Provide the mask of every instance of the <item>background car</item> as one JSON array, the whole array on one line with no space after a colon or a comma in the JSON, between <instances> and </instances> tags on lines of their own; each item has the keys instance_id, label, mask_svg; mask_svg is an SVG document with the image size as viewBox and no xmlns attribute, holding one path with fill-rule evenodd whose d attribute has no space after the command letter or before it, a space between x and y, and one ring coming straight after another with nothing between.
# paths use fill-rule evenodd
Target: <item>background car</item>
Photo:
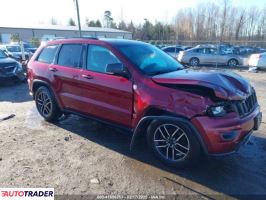
<instances>
[{"instance_id":1,"label":"background car","mask_svg":"<svg viewBox=\"0 0 266 200\"><path fill-rule=\"evenodd\" d=\"M184 46L183 49L186 50L193 48L192 46Z\"/></svg>"},{"instance_id":2,"label":"background car","mask_svg":"<svg viewBox=\"0 0 266 200\"><path fill-rule=\"evenodd\" d=\"M178 56L178 61L182 63L191 65L192 66L198 66L203 64L220 65L225 65L231 67L235 67L243 64L243 58L238 55L230 54L226 54L220 51L216 48L208 47L196 47L198 48L193 48L185 51L181 51Z\"/></svg>"},{"instance_id":3,"label":"background car","mask_svg":"<svg viewBox=\"0 0 266 200\"><path fill-rule=\"evenodd\" d=\"M254 67L266 69L266 51L265 53L257 54L253 54L250 56L248 65L251 67Z\"/></svg>"},{"instance_id":4,"label":"background car","mask_svg":"<svg viewBox=\"0 0 266 200\"><path fill-rule=\"evenodd\" d=\"M23 70L22 65L15 60L11 58L9 58L1 49L0 51L0 80L12 79L16 79L22 81L24 81L26 78L26 76Z\"/></svg>"},{"instance_id":5,"label":"background car","mask_svg":"<svg viewBox=\"0 0 266 200\"><path fill-rule=\"evenodd\" d=\"M168 46L161 49L163 50L163 51L175 58L176 58L180 51L182 51L185 49L181 46Z\"/></svg>"},{"instance_id":6,"label":"background car","mask_svg":"<svg viewBox=\"0 0 266 200\"><path fill-rule=\"evenodd\" d=\"M2 45L1 44L0 49L3 51L9 56L20 62L22 61L22 51L20 46L16 44L8 44L6 45ZM31 56L33 54L26 51L24 52L25 54L25 59L28 60Z\"/></svg>"},{"instance_id":7,"label":"background car","mask_svg":"<svg viewBox=\"0 0 266 200\"><path fill-rule=\"evenodd\" d=\"M23 42L23 44L25 51L32 53L32 54L36 52L35 51L38 49L31 44L31 43Z\"/></svg>"}]
</instances>

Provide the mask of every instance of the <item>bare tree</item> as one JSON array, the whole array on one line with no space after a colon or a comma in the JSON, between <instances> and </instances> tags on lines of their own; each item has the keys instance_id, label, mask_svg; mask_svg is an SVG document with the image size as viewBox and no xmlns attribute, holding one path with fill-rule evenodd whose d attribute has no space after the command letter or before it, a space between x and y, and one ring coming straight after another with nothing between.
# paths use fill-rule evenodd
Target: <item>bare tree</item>
<instances>
[{"instance_id":1,"label":"bare tree","mask_svg":"<svg viewBox=\"0 0 266 200\"><path fill-rule=\"evenodd\" d=\"M59 24L57 20L56 19L52 17L50 20L50 24L54 25L58 25Z\"/></svg>"},{"instance_id":2,"label":"bare tree","mask_svg":"<svg viewBox=\"0 0 266 200\"><path fill-rule=\"evenodd\" d=\"M230 6L231 1L229 0L223 0L223 5L221 15L220 33L220 41L223 41L225 38L225 32L227 31L226 28L227 28L228 14L231 11L229 11L231 7Z\"/></svg>"},{"instance_id":3,"label":"bare tree","mask_svg":"<svg viewBox=\"0 0 266 200\"><path fill-rule=\"evenodd\" d=\"M246 9L244 8L242 8L239 10L239 14L237 15L236 16L237 19L235 32L235 40L238 40L240 35L241 30L243 27L246 21Z\"/></svg>"}]
</instances>

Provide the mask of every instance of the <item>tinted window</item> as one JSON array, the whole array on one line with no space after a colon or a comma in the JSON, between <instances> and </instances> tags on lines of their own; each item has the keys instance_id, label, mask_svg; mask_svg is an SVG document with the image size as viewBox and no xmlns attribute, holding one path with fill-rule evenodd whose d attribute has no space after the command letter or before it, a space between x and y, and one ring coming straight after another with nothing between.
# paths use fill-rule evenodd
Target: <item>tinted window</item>
<instances>
[{"instance_id":1,"label":"tinted window","mask_svg":"<svg viewBox=\"0 0 266 200\"><path fill-rule=\"evenodd\" d=\"M205 53L205 49L203 48L198 48L200 49L195 49L194 52L199 53Z\"/></svg>"},{"instance_id":2,"label":"tinted window","mask_svg":"<svg viewBox=\"0 0 266 200\"><path fill-rule=\"evenodd\" d=\"M173 47L171 47L164 49L165 52L172 53L177 53L181 51L182 50L184 49L177 47L178 48Z\"/></svg>"},{"instance_id":3,"label":"tinted window","mask_svg":"<svg viewBox=\"0 0 266 200\"><path fill-rule=\"evenodd\" d=\"M174 53L175 52L175 48L171 47L169 48L167 48L163 51L168 52Z\"/></svg>"},{"instance_id":4,"label":"tinted window","mask_svg":"<svg viewBox=\"0 0 266 200\"><path fill-rule=\"evenodd\" d=\"M108 64L121 63L117 57L109 50L106 48L100 46L94 45L90 45L88 49L87 62L87 69L93 71L101 72L105 73L106 71L106 67Z\"/></svg>"},{"instance_id":5,"label":"tinted window","mask_svg":"<svg viewBox=\"0 0 266 200\"><path fill-rule=\"evenodd\" d=\"M82 49L82 45L78 44L66 44L61 47L58 59L58 65L65 66L73 67L77 68L81 67Z\"/></svg>"},{"instance_id":6,"label":"tinted window","mask_svg":"<svg viewBox=\"0 0 266 200\"><path fill-rule=\"evenodd\" d=\"M48 46L43 49L39 56L37 60L40 62L42 62L50 64L53 62L58 46L56 45L50 45L52 46Z\"/></svg>"},{"instance_id":7,"label":"tinted window","mask_svg":"<svg viewBox=\"0 0 266 200\"><path fill-rule=\"evenodd\" d=\"M216 54L217 53L217 49L211 48L206 48L205 50L205 54Z\"/></svg>"},{"instance_id":8,"label":"tinted window","mask_svg":"<svg viewBox=\"0 0 266 200\"><path fill-rule=\"evenodd\" d=\"M10 52L21 52L21 50L20 46L6 46L7 50Z\"/></svg>"}]
</instances>

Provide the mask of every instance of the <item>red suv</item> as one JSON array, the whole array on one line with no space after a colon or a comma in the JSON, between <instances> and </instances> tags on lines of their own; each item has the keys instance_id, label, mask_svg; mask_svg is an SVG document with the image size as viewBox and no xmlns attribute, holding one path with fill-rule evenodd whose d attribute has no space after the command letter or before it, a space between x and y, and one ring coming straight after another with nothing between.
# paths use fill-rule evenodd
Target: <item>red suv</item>
<instances>
[{"instance_id":1,"label":"red suv","mask_svg":"<svg viewBox=\"0 0 266 200\"><path fill-rule=\"evenodd\" d=\"M28 81L30 90L35 100L38 111L47 121L53 121L58 119L65 113L72 113L102 121L127 130L132 135L131 149L137 137L146 137L149 147L160 160L169 165L182 167L196 162L202 153L209 155L225 155L235 152L241 144L248 139L253 130L257 130L260 124L262 116L257 100L255 91L248 81L235 73L186 69L173 58L159 49L151 45L133 40L80 38L81 39L65 39L50 42L46 45L39 48L28 64Z\"/></svg>"}]
</instances>

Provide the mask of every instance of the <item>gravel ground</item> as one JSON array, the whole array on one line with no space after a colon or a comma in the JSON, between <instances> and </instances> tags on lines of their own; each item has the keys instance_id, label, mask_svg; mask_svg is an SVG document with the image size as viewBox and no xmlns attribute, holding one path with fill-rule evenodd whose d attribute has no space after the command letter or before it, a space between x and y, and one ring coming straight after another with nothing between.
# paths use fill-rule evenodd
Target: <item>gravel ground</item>
<instances>
[{"instance_id":1,"label":"gravel ground","mask_svg":"<svg viewBox=\"0 0 266 200\"><path fill-rule=\"evenodd\" d=\"M120 195L154 194L167 195L178 194L180 198L203 199L213 198L217 199L230 198L250 198L246 195L266 195L266 122L264 118L259 131L254 132L250 142L241 148L239 152L229 157L216 159L212 158L206 158L199 164L193 168L184 170L177 170L166 167L160 163L147 151L145 142L139 142L138 147L134 152L129 152L130 137L123 134L118 130L108 126L72 115L56 124L47 123L38 115L34 103L28 93L27 84L11 84L0 85L0 119L14 113L16 117L0 122L0 187L50 187L55 188L55 193L59 195L84 195L89 198L91 194ZM256 89L259 102L264 116L266 112L266 73L251 73L244 71L235 71L248 79ZM259 198L264 196L255 196Z\"/></svg>"}]
</instances>

